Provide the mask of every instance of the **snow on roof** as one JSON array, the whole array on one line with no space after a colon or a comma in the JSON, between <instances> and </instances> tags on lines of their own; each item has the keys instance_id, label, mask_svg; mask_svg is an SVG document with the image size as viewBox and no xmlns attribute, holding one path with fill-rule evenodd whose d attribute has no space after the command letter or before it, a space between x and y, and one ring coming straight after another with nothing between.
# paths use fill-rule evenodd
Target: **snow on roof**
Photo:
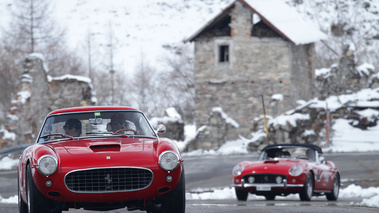
<instances>
[{"instance_id":1,"label":"snow on roof","mask_svg":"<svg viewBox=\"0 0 379 213\"><path fill-rule=\"evenodd\" d=\"M193 41L200 33L219 19L219 17L223 16L225 12L228 12L230 8L235 4L235 2L239 1L246 6L255 13L258 14L262 21L269 26L274 30L287 39L297 45L306 44L315 42L326 39L327 36L314 26L310 23L306 23L294 9L281 0L236 0L236 1L227 6L223 11L210 21L203 27L199 30L192 36L185 41Z\"/></svg>"},{"instance_id":2,"label":"snow on roof","mask_svg":"<svg viewBox=\"0 0 379 213\"><path fill-rule=\"evenodd\" d=\"M87 77L84 76L74 75L67 74L62 76L56 77L54 77L48 76L48 81L50 82L54 80L58 81L62 81L68 79L73 79L81 82L85 82L89 84L91 84L91 79Z\"/></svg>"},{"instance_id":3,"label":"snow on roof","mask_svg":"<svg viewBox=\"0 0 379 213\"><path fill-rule=\"evenodd\" d=\"M257 12L261 19L265 20L276 29L274 29L284 36L297 45L310 43L322 40L327 38L325 34L323 33L310 23L305 23L297 12L283 1L281 0L239 0L242 2L246 2L251 8Z\"/></svg>"},{"instance_id":4,"label":"snow on roof","mask_svg":"<svg viewBox=\"0 0 379 213\"><path fill-rule=\"evenodd\" d=\"M48 69L47 65L46 65L44 56L40 53L32 53L30 54L26 57L30 60L34 60L32 59L37 58L41 60L43 64L43 67L46 73L48 73L49 70Z\"/></svg>"}]
</instances>

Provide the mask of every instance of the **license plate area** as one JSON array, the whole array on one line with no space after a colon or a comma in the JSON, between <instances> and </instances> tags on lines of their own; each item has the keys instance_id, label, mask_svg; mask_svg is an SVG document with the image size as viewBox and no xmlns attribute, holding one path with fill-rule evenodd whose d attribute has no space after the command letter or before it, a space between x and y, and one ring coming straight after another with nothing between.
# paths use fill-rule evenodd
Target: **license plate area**
<instances>
[{"instance_id":1,"label":"license plate area","mask_svg":"<svg viewBox=\"0 0 379 213\"><path fill-rule=\"evenodd\" d=\"M258 191L271 191L271 187L269 186L257 186L256 189Z\"/></svg>"}]
</instances>

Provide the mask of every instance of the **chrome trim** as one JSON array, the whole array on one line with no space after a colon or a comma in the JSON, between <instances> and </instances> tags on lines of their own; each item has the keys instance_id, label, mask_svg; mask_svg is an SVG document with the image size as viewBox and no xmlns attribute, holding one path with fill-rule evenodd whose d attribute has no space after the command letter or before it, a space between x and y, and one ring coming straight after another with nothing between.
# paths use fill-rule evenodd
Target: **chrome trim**
<instances>
[{"instance_id":1,"label":"chrome trim","mask_svg":"<svg viewBox=\"0 0 379 213\"><path fill-rule=\"evenodd\" d=\"M40 159L37 160L37 164L36 167L39 173L46 177L48 177L52 175L56 172L58 167L58 163L57 158L50 154L46 154L44 155L38 158ZM52 171L52 173L48 175L44 174L40 171L40 161L44 158L46 157L50 157L55 161L56 167L54 171L53 173Z\"/></svg>"},{"instance_id":2,"label":"chrome trim","mask_svg":"<svg viewBox=\"0 0 379 213\"><path fill-rule=\"evenodd\" d=\"M64 184L67 190L71 191L70 192L82 194L88 194L105 193L114 193L127 192L138 191L143 190L149 187L152 183L154 179L154 174L151 169L140 167L94 167L96 168L91 168L83 169L73 170L67 173L64 177ZM68 188L66 183L66 179L67 175L76 172L91 170L108 169L118 169L116 168L128 169L126 168L137 169L142 169L151 172L152 176L150 183L145 187L143 188L132 190L113 191L94 191L96 192L88 191L75 191Z\"/></svg>"},{"instance_id":3,"label":"chrome trim","mask_svg":"<svg viewBox=\"0 0 379 213\"><path fill-rule=\"evenodd\" d=\"M180 160L182 159L180 159L178 154L172 150L167 150L163 152L159 155L158 162L158 163L161 169L168 172L171 172L177 169L180 164ZM163 168L162 169L161 162L161 158L162 158L164 154L166 154L167 153L172 153L176 156L177 160L178 161L176 166L171 170L167 170Z\"/></svg>"},{"instance_id":4,"label":"chrome trim","mask_svg":"<svg viewBox=\"0 0 379 213\"><path fill-rule=\"evenodd\" d=\"M305 185L301 184L289 184L285 183L281 184L256 184L244 183L244 181L241 181L241 184L234 184L230 185L233 187L248 188L263 186L274 188L287 188L302 187Z\"/></svg>"}]
</instances>

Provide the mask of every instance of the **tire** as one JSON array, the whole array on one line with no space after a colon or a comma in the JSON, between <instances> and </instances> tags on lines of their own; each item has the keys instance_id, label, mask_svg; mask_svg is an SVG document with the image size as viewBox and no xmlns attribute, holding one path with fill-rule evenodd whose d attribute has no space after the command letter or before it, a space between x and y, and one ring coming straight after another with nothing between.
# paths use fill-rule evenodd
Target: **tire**
<instances>
[{"instance_id":1,"label":"tire","mask_svg":"<svg viewBox=\"0 0 379 213\"><path fill-rule=\"evenodd\" d=\"M340 187L340 179L339 174L336 174L334 179L333 186L331 193L327 193L326 196L327 200L330 201L336 201L338 199Z\"/></svg>"},{"instance_id":2,"label":"tire","mask_svg":"<svg viewBox=\"0 0 379 213\"><path fill-rule=\"evenodd\" d=\"M18 181L18 205L19 213L27 213L28 211L28 206L26 202L22 199L20 187L19 180Z\"/></svg>"},{"instance_id":3,"label":"tire","mask_svg":"<svg viewBox=\"0 0 379 213\"><path fill-rule=\"evenodd\" d=\"M266 198L264 199L269 200L275 200L276 195L274 194L267 194L263 196Z\"/></svg>"},{"instance_id":4,"label":"tire","mask_svg":"<svg viewBox=\"0 0 379 213\"><path fill-rule=\"evenodd\" d=\"M160 212L165 213L185 213L186 196L185 195L185 178L184 167L181 174L180 179L176 187L170 192L166 195L162 203L162 211L158 211Z\"/></svg>"},{"instance_id":5,"label":"tire","mask_svg":"<svg viewBox=\"0 0 379 213\"><path fill-rule=\"evenodd\" d=\"M239 189L235 188L235 192L236 194L237 200L242 201L246 201L248 197L248 192L246 192L241 190L237 190Z\"/></svg>"},{"instance_id":6,"label":"tire","mask_svg":"<svg viewBox=\"0 0 379 213\"><path fill-rule=\"evenodd\" d=\"M313 193L314 185L314 181L313 176L311 172L310 171L307 175L306 181L304 185L299 194L301 202L302 201L310 201L312 197Z\"/></svg>"},{"instance_id":7,"label":"tire","mask_svg":"<svg viewBox=\"0 0 379 213\"><path fill-rule=\"evenodd\" d=\"M27 195L28 203L27 201L28 212L31 213L40 213L45 212L43 213L54 212L61 212L53 209L57 208L55 204L54 206L54 202L45 197L40 193L36 187L33 179L30 165L28 165L27 168L27 175L26 179L27 183L26 185L27 191Z\"/></svg>"}]
</instances>

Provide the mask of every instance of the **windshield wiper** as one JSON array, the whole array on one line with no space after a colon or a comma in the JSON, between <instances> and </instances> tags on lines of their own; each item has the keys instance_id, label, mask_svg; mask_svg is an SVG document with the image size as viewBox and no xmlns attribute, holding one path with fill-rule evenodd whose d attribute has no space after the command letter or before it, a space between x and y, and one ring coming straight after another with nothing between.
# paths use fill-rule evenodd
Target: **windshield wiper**
<instances>
[{"instance_id":1,"label":"windshield wiper","mask_svg":"<svg viewBox=\"0 0 379 213\"><path fill-rule=\"evenodd\" d=\"M63 138L68 138L72 140L74 140L74 137L60 133L55 133L53 134L47 134L40 137L41 138L46 139L52 136L61 136Z\"/></svg>"}]
</instances>

